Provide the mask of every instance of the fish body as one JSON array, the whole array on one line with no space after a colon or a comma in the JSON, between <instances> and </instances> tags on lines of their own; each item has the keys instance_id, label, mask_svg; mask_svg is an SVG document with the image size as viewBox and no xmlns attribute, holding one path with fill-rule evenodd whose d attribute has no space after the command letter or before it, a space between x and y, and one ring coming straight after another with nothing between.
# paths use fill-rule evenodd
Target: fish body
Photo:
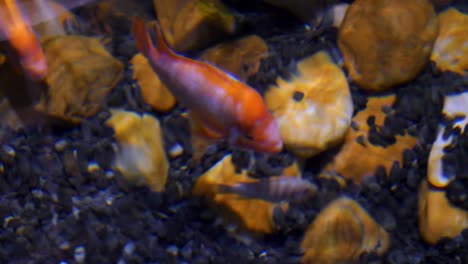
<instances>
[{"instance_id":1,"label":"fish body","mask_svg":"<svg viewBox=\"0 0 468 264\"><path fill-rule=\"evenodd\" d=\"M9 59L15 64L19 63L20 68L24 71L25 74L33 80L40 80L46 75L48 67L45 55L38 39L23 13L15 0L2 0L0 3L0 9L2 10L0 18L0 35L8 41L7 50Z\"/></svg>"},{"instance_id":2,"label":"fish body","mask_svg":"<svg viewBox=\"0 0 468 264\"><path fill-rule=\"evenodd\" d=\"M283 148L277 123L266 107L260 94L252 88L241 82L231 75L210 64L194 60L175 54L164 41L158 25L153 24L157 35L157 49L153 44L143 21L139 19L135 19L133 30L137 48L148 60L150 64L161 80L178 100L189 109L190 116L195 125L197 135L210 139L226 139L229 144L264 152L277 153Z\"/></svg>"},{"instance_id":3,"label":"fish body","mask_svg":"<svg viewBox=\"0 0 468 264\"><path fill-rule=\"evenodd\" d=\"M245 198L258 199L276 203L288 201L298 201L307 198L316 193L317 187L309 181L296 177L282 177L267 178L252 182L239 183L232 185L219 184L217 187L218 193L226 194L233 193Z\"/></svg>"},{"instance_id":4,"label":"fish body","mask_svg":"<svg viewBox=\"0 0 468 264\"><path fill-rule=\"evenodd\" d=\"M17 65L31 80L35 81L43 79L47 73L48 68L46 57L42 49L41 44L32 27L32 25L49 20L53 19L70 9L90 2L93 0L71 0L65 1L66 5L60 10L56 8L53 11L48 0L0 0L0 40L6 40L6 45L7 54L12 63Z\"/></svg>"}]
</instances>

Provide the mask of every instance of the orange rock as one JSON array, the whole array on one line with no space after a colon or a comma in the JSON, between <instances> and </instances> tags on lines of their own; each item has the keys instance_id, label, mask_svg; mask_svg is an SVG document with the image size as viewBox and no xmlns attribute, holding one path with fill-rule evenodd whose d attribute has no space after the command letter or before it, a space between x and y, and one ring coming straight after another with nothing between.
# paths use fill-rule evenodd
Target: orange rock
<instances>
[{"instance_id":1,"label":"orange rock","mask_svg":"<svg viewBox=\"0 0 468 264\"><path fill-rule=\"evenodd\" d=\"M440 30L431 55L431 60L435 61L438 67L443 71L447 71L449 70L457 73L463 75L468 73L468 15L460 12L454 8L450 8L439 15Z\"/></svg>"},{"instance_id":2,"label":"orange rock","mask_svg":"<svg viewBox=\"0 0 468 264\"><path fill-rule=\"evenodd\" d=\"M203 52L199 59L201 59L212 63L232 74L241 80L246 81L247 78L257 73L262 59L267 57L268 53L268 46L262 38L256 35L252 35L230 42L228 42L217 45Z\"/></svg>"},{"instance_id":3,"label":"orange rock","mask_svg":"<svg viewBox=\"0 0 468 264\"><path fill-rule=\"evenodd\" d=\"M80 122L82 118L88 117L97 113L105 98L121 79L124 67L121 62L110 55L103 46L97 39L79 36L56 36L43 39L43 47L49 66L49 71L45 80L49 88L45 97L40 102L37 106L37 110L48 113L50 115L64 119L73 122Z\"/></svg>"},{"instance_id":4,"label":"orange rock","mask_svg":"<svg viewBox=\"0 0 468 264\"><path fill-rule=\"evenodd\" d=\"M431 244L435 244L444 237L453 238L461 233L466 228L468 228L468 212L460 208L451 205L446 197L445 190L435 189L431 188L427 181L422 181L419 192L418 209L419 228L422 238L427 242Z\"/></svg>"},{"instance_id":5,"label":"orange rock","mask_svg":"<svg viewBox=\"0 0 468 264\"><path fill-rule=\"evenodd\" d=\"M431 3L427 0L408 1L404 0L378 0L372 1L356 0L348 9L339 31L338 46L343 55L345 65L353 81L365 89L375 91L381 91L386 90L394 86L411 80L417 76L429 59L432 47L438 33L438 20Z\"/></svg>"},{"instance_id":6,"label":"orange rock","mask_svg":"<svg viewBox=\"0 0 468 264\"><path fill-rule=\"evenodd\" d=\"M377 127L383 126L385 115L381 110L383 106L392 106L395 100L395 96L392 95L383 97L371 97L368 99L367 108L358 113L352 120L359 127L358 132L350 128L346 134L344 144L332 162L325 167L322 176L333 175L337 173L347 179L352 179L355 183L359 183L366 177L372 176L375 172L378 166L384 166L388 174L394 161L398 161L402 165L402 155L404 150L413 148L417 142L417 139L408 135L403 136L397 135L395 144L385 147L372 145L367 139L369 127L366 121L369 116L375 116L375 123Z\"/></svg>"},{"instance_id":7,"label":"orange rock","mask_svg":"<svg viewBox=\"0 0 468 264\"><path fill-rule=\"evenodd\" d=\"M235 19L226 6L220 0L153 0L155 10L165 38L173 49L180 52L203 48L224 36L233 33L235 28Z\"/></svg>"},{"instance_id":8,"label":"orange rock","mask_svg":"<svg viewBox=\"0 0 468 264\"><path fill-rule=\"evenodd\" d=\"M141 116L133 112L118 110L111 110L112 116L105 124L114 129L116 138L120 146L119 151L116 156L115 166L127 180L137 185L145 185L155 192L159 192L163 191L167 180L169 165L163 146L162 135L162 131L158 120L150 115L145 114Z\"/></svg>"},{"instance_id":9,"label":"orange rock","mask_svg":"<svg viewBox=\"0 0 468 264\"><path fill-rule=\"evenodd\" d=\"M140 87L143 98L146 103L150 105L156 110L162 112L166 112L170 110L175 106L176 102L175 98L161 81L157 75L152 69L147 59L139 53L132 58L131 62L133 65L133 79L137 80Z\"/></svg>"},{"instance_id":10,"label":"orange rock","mask_svg":"<svg viewBox=\"0 0 468 264\"><path fill-rule=\"evenodd\" d=\"M249 199L240 197L236 194L217 194L217 184L235 184L239 182L253 182L257 180L251 178L244 172L237 174L231 160L231 155L227 155L207 172L199 177L193 189L193 194L199 196L205 196L222 208L226 209L230 212L230 216L238 219L242 223L242 227L252 232L262 234L268 234L272 233L274 229L273 214L274 209L279 206L282 210L286 210L288 206L286 203L276 204L261 200L255 199ZM297 168L292 167L288 173L294 173ZM298 174L293 176L298 176Z\"/></svg>"},{"instance_id":11,"label":"orange rock","mask_svg":"<svg viewBox=\"0 0 468 264\"><path fill-rule=\"evenodd\" d=\"M280 129L281 137L286 148L298 156L306 158L317 154L331 147L335 146L341 142L351 122L353 106L347 80L341 69L333 63L327 53L319 52L311 56L301 60L297 66L299 74L288 81L278 78L276 86L272 86L265 94L265 103L277 120Z\"/></svg>"},{"instance_id":12,"label":"orange rock","mask_svg":"<svg viewBox=\"0 0 468 264\"><path fill-rule=\"evenodd\" d=\"M388 233L370 217L366 211L356 202L348 198L339 198L331 203L324 209L320 213L308 228L301 244L301 248L306 251L300 263L319 263L324 264L347 263L353 263L359 260L360 255L365 252L381 255L387 251L390 245L390 237Z\"/></svg>"}]
</instances>

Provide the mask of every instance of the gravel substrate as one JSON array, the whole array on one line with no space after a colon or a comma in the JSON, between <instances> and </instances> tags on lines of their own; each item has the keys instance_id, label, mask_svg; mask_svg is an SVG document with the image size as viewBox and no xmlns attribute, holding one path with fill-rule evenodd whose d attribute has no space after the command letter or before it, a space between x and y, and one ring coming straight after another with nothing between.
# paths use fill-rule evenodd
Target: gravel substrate
<instances>
[{"instance_id":1,"label":"gravel substrate","mask_svg":"<svg viewBox=\"0 0 468 264\"><path fill-rule=\"evenodd\" d=\"M386 256L363 255L360 263L468 263L468 231L453 240L445 239L434 246L427 245L420 239L417 222L417 191L421 180L425 178L429 152L437 131L437 125L445 119L441 114L444 96L468 90L468 76L462 77L452 73L441 73L429 64L416 80L396 88L397 102L394 109L389 109L382 134L369 135L374 144L387 145L405 128L421 141L414 149L405 152L403 164L395 163L389 176L381 169L377 170L375 179L359 187L352 184L342 190L336 181L317 178L317 173L334 150L307 161L303 176L319 185L319 194L305 204L291 205L290 211L274 216L279 229L276 234L253 240L248 246L233 238L217 220L217 213L202 199L190 195L194 181L227 153L232 153L234 162L238 168L247 168L250 155L255 155L256 164L248 171L254 178L271 175L292 163L293 155L285 152L271 156L250 153L222 145L211 148L199 164L184 166L190 158L190 151L187 122L181 116L183 109L179 107L167 114L154 113L142 100L132 80L129 59L135 52L128 35L119 37L119 43L113 43L111 52L126 64L127 69L123 80L109 97L101 112L73 129L61 130L46 128L14 132L6 127L0 129L0 263L125 263L298 263L301 256L299 245L305 229L323 207L334 198L345 195L357 200L391 235L391 248ZM129 186L112 167L116 144L112 130L104 125L112 106L139 112L150 112L160 119L163 128L166 150L178 142L188 153L170 160L170 171L166 190L163 194L154 193L146 188ZM256 33L266 40L271 50L271 56L263 62L259 73L248 81L262 93L279 75L287 77L299 59L323 48L331 52L339 60L339 53L336 47L336 30L328 29L318 35L310 32L306 33L303 24L287 13L254 1L240 4L229 0L229 6L236 9L244 22L241 34ZM447 197L455 204L468 209L468 169L465 163L468 151L468 131L458 131L457 141L451 152L457 162L445 163L445 167L455 166L458 177L448 188ZM355 113L364 109L367 95L351 85Z\"/></svg>"}]
</instances>

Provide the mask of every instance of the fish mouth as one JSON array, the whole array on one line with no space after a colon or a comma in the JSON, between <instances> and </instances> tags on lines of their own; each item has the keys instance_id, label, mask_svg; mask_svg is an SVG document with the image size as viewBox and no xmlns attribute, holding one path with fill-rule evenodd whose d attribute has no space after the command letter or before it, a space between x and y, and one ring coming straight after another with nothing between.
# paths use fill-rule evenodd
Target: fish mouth
<instances>
[{"instance_id":1,"label":"fish mouth","mask_svg":"<svg viewBox=\"0 0 468 264\"><path fill-rule=\"evenodd\" d=\"M32 79L35 80L39 80L43 79L46 75L48 70L48 66L46 61L45 58L44 59L40 59L26 60L21 63L24 69L26 74Z\"/></svg>"}]
</instances>

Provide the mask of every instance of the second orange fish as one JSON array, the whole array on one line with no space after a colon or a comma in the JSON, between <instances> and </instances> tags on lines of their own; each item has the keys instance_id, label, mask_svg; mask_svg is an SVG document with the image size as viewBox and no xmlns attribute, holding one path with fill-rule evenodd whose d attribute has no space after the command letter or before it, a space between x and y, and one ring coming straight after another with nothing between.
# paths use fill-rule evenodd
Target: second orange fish
<instances>
[{"instance_id":1,"label":"second orange fish","mask_svg":"<svg viewBox=\"0 0 468 264\"><path fill-rule=\"evenodd\" d=\"M155 48L143 21L137 18L134 22L133 31L137 48L148 60L150 64L161 80L173 94L177 100L188 108L190 116L198 129L197 134L210 139L224 139L231 145L263 152L275 153L280 151L283 145L280 135L278 126L274 118L265 106L263 99L257 91L228 74L210 64L194 60L178 55L171 51L163 39L158 24L153 24L157 35L157 48Z\"/></svg>"}]
</instances>

